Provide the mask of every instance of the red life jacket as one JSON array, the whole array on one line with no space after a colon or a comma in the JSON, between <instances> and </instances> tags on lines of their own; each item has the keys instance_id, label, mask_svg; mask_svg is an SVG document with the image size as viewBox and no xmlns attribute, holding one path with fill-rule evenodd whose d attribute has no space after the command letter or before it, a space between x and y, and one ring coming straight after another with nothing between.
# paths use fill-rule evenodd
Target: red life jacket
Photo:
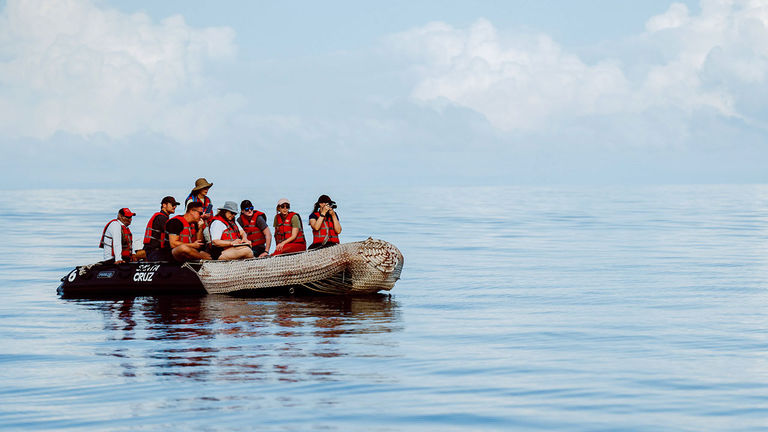
<instances>
[{"instance_id":1,"label":"red life jacket","mask_svg":"<svg viewBox=\"0 0 768 432\"><path fill-rule=\"evenodd\" d=\"M160 215L164 215L168 218L168 215L161 211L154 214L150 219L146 227L143 242L144 245L149 245L153 239L159 242L161 248L165 248L165 238L166 236L164 228L161 230L157 230L153 228L153 225L156 217Z\"/></svg>"},{"instance_id":2,"label":"red life jacket","mask_svg":"<svg viewBox=\"0 0 768 432\"><path fill-rule=\"evenodd\" d=\"M126 226L119 222L121 229L121 240L122 244L121 257L125 260L129 260L132 254L132 234L130 230ZM107 229L112 222L118 221L118 219L112 219L106 224L102 234L101 239L99 244L99 248L103 248L107 246L105 242L106 237L114 240L110 237L107 237L106 234ZM109 246L114 258L114 252L112 241Z\"/></svg>"},{"instance_id":3,"label":"red life jacket","mask_svg":"<svg viewBox=\"0 0 768 432\"><path fill-rule=\"evenodd\" d=\"M211 220L217 220L225 224L226 228L223 232L221 236L221 240L233 240L241 238L240 234L240 230L237 224L233 221L229 221L224 218L220 216L216 216Z\"/></svg>"},{"instance_id":4,"label":"red life jacket","mask_svg":"<svg viewBox=\"0 0 768 432\"><path fill-rule=\"evenodd\" d=\"M191 202L202 202L203 205L203 213L206 214L213 215L213 212L210 198L207 196L205 196L203 202L197 196L192 193L191 192L185 201L185 205L189 203L191 198Z\"/></svg>"},{"instance_id":5,"label":"red life jacket","mask_svg":"<svg viewBox=\"0 0 768 432\"><path fill-rule=\"evenodd\" d=\"M197 239L197 224L190 224L182 215L178 215L168 221L176 219L180 220L183 225L183 229L179 234L180 241L183 243L194 243ZM166 232L166 247L170 248L170 241L169 243L170 233ZM166 227L169 225L166 223Z\"/></svg>"},{"instance_id":6,"label":"red life jacket","mask_svg":"<svg viewBox=\"0 0 768 432\"><path fill-rule=\"evenodd\" d=\"M281 213L277 213L278 225L275 231L275 242L278 244L291 236L292 230L291 219L292 221L293 216L298 216L298 214L294 212L289 212L284 219ZM288 244L300 243L306 247L306 243L303 232L303 227L299 216L300 225L297 237L291 242Z\"/></svg>"},{"instance_id":7,"label":"red life jacket","mask_svg":"<svg viewBox=\"0 0 768 432\"><path fill-rule=\"evenodd\" d=\"M247 236L247 239L251 241L253 246L266 245L266 238L263 232L258 227L256 223L259 216L265 216L264 213L257 210L254 210L253 216L249 219L243 214L238 217L238 221L242 227Z\"/></svg>"},{"instance_id":8,"label":"red life jacket","mask_svg":"<svg viewBox=\"0 0 768 432\"><path fill-rule=\"evenodd\" d=\"M338 234L334 229L332 217L330 215L326 214L321 224L320 230L313 230L313 244L321 244L330 243L339 244L339 239ZM313 212L314 219L319 220L321 216L319 212Z\"/></svg>"}]
</instances>

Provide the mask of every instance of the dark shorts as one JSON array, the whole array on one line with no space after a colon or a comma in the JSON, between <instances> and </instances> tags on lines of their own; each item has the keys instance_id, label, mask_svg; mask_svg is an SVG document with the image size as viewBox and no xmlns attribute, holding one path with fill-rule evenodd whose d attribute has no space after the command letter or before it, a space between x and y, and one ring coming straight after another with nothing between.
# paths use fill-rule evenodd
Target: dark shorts
<instances>
[{"instance_id":1,"label":"dark shorts","mask_svg":"<svg viewBox=\"0 0 768 432\"><path fill-rule=\"evenodd\" d=\"M170 250L164 249L160 249L146 250L147 256L146 260L155 262L160 261L172 261L174 260Z\"/></svg>"},{"instance_id":2,"label":"dark shorts","mask_svg":"<svg viewBox=\"0 0 768 432\"><path fill-rule=\"evenodd\" d=\"M252 245L251 248L254 254L254 257L260 257L258 256L265 252L265 245Z\"/></svg>"},{"instance_id":3,"label":"dark shorts","mask_svg":"<svg viewBox=\"0 0 768 432\"><path fill-rule=\"evenodd\" d=\"M215 246L211 244L208 250L213 260L218 260L221 254L224 250L223 248Z\"/></svg>"}]
</instances>

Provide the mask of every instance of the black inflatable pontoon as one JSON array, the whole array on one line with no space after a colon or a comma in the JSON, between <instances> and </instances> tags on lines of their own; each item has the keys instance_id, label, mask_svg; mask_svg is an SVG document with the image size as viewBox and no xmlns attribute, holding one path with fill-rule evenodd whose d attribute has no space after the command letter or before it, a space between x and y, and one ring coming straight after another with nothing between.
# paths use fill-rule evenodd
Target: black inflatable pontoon
<instances>
[{"instance_id":1,"label":"black inflatable pontoon","mask_svg":"<svg viewBox=\"0 0 768 432\"><path fill-rule=\"evenodd\" d=\"M197 274L189 267L199 266L199 263L189 263L184 266L178 263L164 262L135 262L116 264L112 262L100 262L86 266L79 266L73 270L61 279L62 283L58 289L59 294L63 296L136 295L175 294L205 294L206 292Z\"/></svg>"}]
</instances>

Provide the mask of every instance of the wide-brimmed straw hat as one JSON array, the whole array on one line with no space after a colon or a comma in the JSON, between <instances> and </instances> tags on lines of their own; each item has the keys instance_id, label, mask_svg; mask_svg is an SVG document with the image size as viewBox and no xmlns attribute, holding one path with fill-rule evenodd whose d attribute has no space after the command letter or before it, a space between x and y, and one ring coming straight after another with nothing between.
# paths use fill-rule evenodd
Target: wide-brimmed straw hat
<instances>
[{"instance_id":1,"label":"wide-brimmed straw hat","mask_svg":"<svg viewBox=\"0 0 768 432\"><path fill-rule=\"evenodd\" d=\"M214 183L210 183L204 178L198 178L195 183L195 186L192 191L194 192L202 189L209 188L214 185L212 184Z\"/></svg>"},{"instance_id":2,"label":"wide-brimmed straw hat","mask_svg":"<svg viewBox=\"0 0 768 432\"><path fill-rule=\"evenodd\" d=\"M238 211L237 203L233 201L226 201L224 205L223 206L218 208L218 210L222 210L229 211L237 215Z\"/></svg>"}]
</instances>

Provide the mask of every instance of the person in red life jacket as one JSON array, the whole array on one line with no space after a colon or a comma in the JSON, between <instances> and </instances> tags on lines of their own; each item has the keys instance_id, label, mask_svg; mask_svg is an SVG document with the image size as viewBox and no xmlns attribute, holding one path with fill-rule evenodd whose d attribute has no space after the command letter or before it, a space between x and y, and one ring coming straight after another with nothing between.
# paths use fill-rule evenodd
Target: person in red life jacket
<instances>
[{"instance_id":1,"label":"person in red life jacket","mask_svg":"<svg viewBox=\"0 0 768 432\"><path fill-rule=\"evenodd\" d=\"M273 225L275 229L274 237L276 244L274 255L296 252L304 252L306 249L306 242L304 236L302 223L300 217L297 213L290 211L290 204L289 200L285 198L281 198L278 202L276 209L277 213L274 219Z\"/></svg>"},{"instance_id":2,"label":"person in red life jacket","mask_svg":"<svg viewBox=\"0 0 768 432\"><path fill-rule=\"evenodd\" d=\"M339 244L339 235L341 232L341 227L338 216L335 210L337 204L327 195L321 195L315 204L314 209L309 218L309 222L313 232L313 241L308 250L332 246Z\"/></svg>"},{"instance_id":3,"label":"person in red life jacket","mask_svg":"<svg viewBox=\"0 0 768 432\"><path fill-rule=\"evenodd\" d=\"M204 178L198 178L195 183L195 186L185 200L185 206L192 202L199 202L203 204L203 213L202 218L205 223L204 231L203 233L205 242L210 244L210 233L209 231L210 221L213 217L213 208L211 200L208 196L207 197L209 190L214 184L209 182Z\"/></svg>"},{"instance_id":4,"label":"person in red life jacket","mask_svg":"<svg viewBox=\"0 0 768 432\"><path fill-rule=\"evenodd\" d=\"M131 224L132 218L135 214L127 208L123 208L118 211L117 218L109 221L105 227L100 240L99 247L104 249L104 261L113 261L117 264L127 261L131 261L135 259L132 249L132 234L128 226Z\"/></svg>"},{"instance_id":5,"label":"person in red life jacket","mask_svg":"<svg viewBox=\"0 0 768 432\"><path fill-rule=\"evenodd\" d=\"M212 243L211 252L213 259L226 260L254 258L254 254L250 247L251 243L246 237L246 235L242 228L236 223L235 218L237 214L237 206L236 202L230 201L226 201L223 207L219 208L217 214L211 221L210 227Z\"/></svg>"},{"instance_id":6,"label":"person in red life jacket","mask_svg":"<svg viewBox=\"0 0 768 432\"><path fill-rule=\"evenodd\" d=\"M143 248L149 261L170 261L172 257L170 250L165 247L165 226L171 214L175 213L175 209L180 204L171 196L167 196L162 199L160 211L155 213L149 220L146 227L143 242L144 246Z\"/></svg>"},{"instance_id":7,"label":"person in red life jacket","mask_svg":"<svg viewBox=\"0 0 768 432\"><path fill-rule=\"evenodd\" d=\"M236 220L238 224L242 227L249 241L251 241L251 249L253 250L254 256L259 257L267 256L271 246L272 238L272 234L268 226L265 213L255 210L250 200L243 200L240 206L241 210L241 214Z\"/></svg>"},{"instance_id":8,"label":"person in red life jacket","mask_svg":"<svg viewBox=\"0 0 768 432\"><path fill-rule=\"evenodd\" d=\"M187 205L186 214L170 218L166 224L166 231L165 242L167 242L167 247L171 252L173 258L177 261L182 262L192 260L211 259L211 255L202 250L204 244L202 240L202 231L204 224L202 219L203 209L203 204L199 202L192 202Z\"/></svg>"}]
</instances>

